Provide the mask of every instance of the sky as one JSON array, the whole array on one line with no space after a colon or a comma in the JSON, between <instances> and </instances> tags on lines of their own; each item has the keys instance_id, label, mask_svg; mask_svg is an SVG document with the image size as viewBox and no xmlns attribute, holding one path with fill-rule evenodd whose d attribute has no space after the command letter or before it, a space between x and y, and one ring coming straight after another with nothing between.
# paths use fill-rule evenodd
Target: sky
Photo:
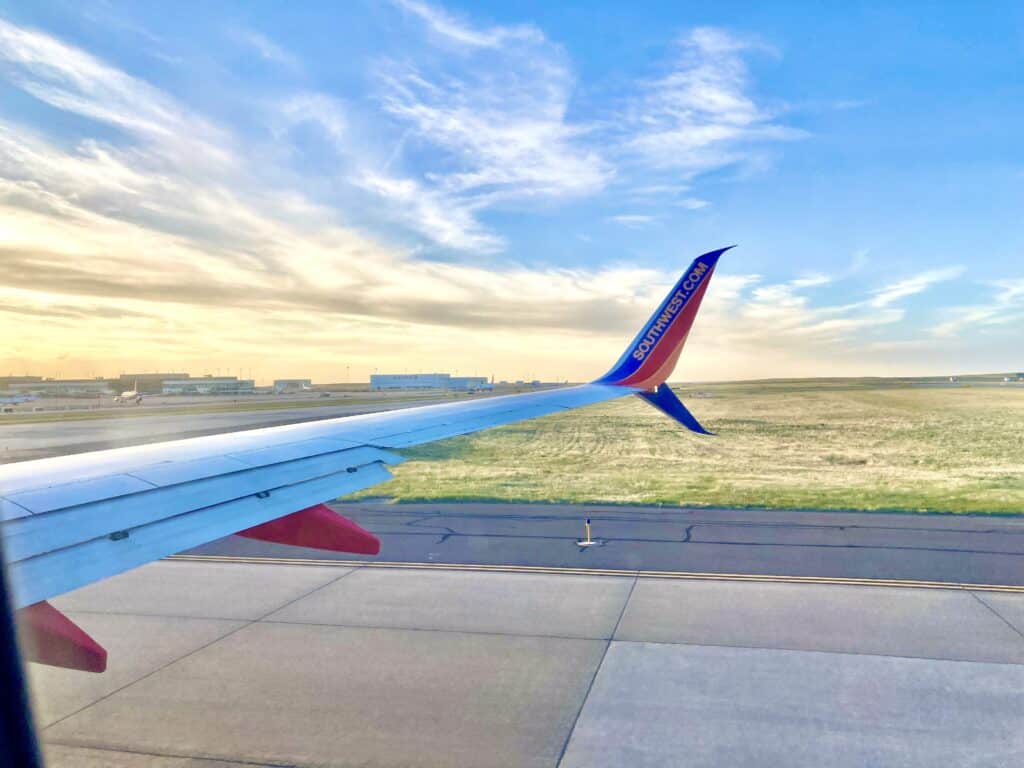
<instances>
[{"instance_id":1,"label":"sky","mask_svg":"<svg viewBox=\"0 0 1024 768\"><path fill-rule=\"evenodd\" d=\"M505 379L590 380L609 368L683 269L700 253L737 243L719 264L674 380L710 380L801 376L918 375L1023 370L1024 354L1024 5L987 2L984 12L961 3L447 2L412 0L282 3L0 2L0 375L93 376L164 370L358 382L373 372L440 371Z\"/></svg>"}]
</instances>

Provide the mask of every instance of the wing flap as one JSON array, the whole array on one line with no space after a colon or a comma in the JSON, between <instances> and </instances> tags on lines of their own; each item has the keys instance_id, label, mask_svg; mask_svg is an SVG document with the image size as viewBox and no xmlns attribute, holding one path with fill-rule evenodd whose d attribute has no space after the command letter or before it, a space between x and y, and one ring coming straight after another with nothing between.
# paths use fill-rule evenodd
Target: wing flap
<instances>
[{"instance_id":1,"label":"wing flap","mask_svg":"<svg viewBox=\"0 0 1024 768\"><path fill-rule=\"evenodd\" d=\"M14 562L83 541L142 526L159 520L303 481L344 472L374 462L397 464L404 460L396 454L375 448L362 447L309 458L286 461L276 465L248 469L149 490L145 492L78 505L44 514L37 514L10 521L3 527L8 560Z\"/></svg>"},{"instance_id":2,"label":"wing flap","mask_svg":"<svg viewBox=\"0 0 1024 768\"><path fill-rule=\"evenodd\" d=\"M32 515L29 510L5 498L0 497L0 522L4 522Z\"/></svg>"},{"instance_id":3,"label":"wing flap","mask_svg":"<svg viewBox=\"0 0 1024 768\"><path fill-rule=\"evenodd\" d=\"M228 454L230 458L254 467L267 466L297 459L342 451L352 448L355 444L351 442L318 438Z\"/></svg>"},{"instance_id":4,"label":"wing flap","mask_svg":"<svg viewBox=\"0 0 1024 768\"><path fill-rule=\"evenodd\" d=\"M265 495L252 495L153 522L124 531L124 536L103 536L11 563L9 569L16 607L32 604L212 540L220 538L315 505L323 501L386 481L392 476L382 462L374 462L357 468L355 472L346 471L271 490Z\"/></svg>"},{"instance_id":5,"label":"wing flap","mask_svg":"<svg viewBox=\"0 0 1024 768\"><path fill-rule=\"evenodd\" d=\"M167 461L130 470L132 475L159 487L172 486L191 481L228 474L249 469L251 465L230 457L214 455L197 459L178 461Z\"/></svg>"},{"instance_id":6,"label":"wing flap","mask_svg":"<svg viewBox=\"0 0 1024 768\"><path fill-rule=\"evenodd\" d=\"M45 513L73 505L85 503L152 490L155 486L140 479L126 474L115 474L78 482L64 483L5 495L8 500L36 514Z\"/></svg>"}]
</instances>

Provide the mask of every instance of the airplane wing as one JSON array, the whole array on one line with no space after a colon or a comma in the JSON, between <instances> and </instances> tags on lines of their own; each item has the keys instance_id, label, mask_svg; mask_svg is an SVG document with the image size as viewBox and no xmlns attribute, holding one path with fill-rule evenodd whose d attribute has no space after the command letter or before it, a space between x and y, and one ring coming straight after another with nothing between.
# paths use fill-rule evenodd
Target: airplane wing
<instances>
[{"instance_id":1,"label":"airplane wing","mask_svg":"<svg viewBox=\"0 0 1024 768\"><path fill-rule=\"evenodd\" d=\"M389 467L402 461L400 449L636 394L695 432L707 433L664 383L675 365L720 255L728 248L698 256L611 370L593 383L561 389L422 407L0 465L0 527L14 601L24 632L28 659L95 672L105 669L106 651L47 602L49 598L232 533L287 544L370 554L379 552L379 542L373 535L322 505L327 501L390 479Z\"/></svg>"}]
</instances>

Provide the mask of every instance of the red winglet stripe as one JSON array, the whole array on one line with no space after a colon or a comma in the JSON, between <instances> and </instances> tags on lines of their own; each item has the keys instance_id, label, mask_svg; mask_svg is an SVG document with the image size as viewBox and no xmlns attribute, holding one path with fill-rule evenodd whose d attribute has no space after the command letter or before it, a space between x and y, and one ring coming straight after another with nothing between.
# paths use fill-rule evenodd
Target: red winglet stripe
<instances>
[{"instance_id":1,"label":"red winglet stripe","mask_svg":"<svg viewBox=\"0 0 1024 768\"><path fill-rule=\"evenodd\" d=\"M617 383L623 385L646 389L655 387L666 379L671 373L689 334L714 270L713 267L653 352L634 373Z\"/></svg>"}]
</instances>

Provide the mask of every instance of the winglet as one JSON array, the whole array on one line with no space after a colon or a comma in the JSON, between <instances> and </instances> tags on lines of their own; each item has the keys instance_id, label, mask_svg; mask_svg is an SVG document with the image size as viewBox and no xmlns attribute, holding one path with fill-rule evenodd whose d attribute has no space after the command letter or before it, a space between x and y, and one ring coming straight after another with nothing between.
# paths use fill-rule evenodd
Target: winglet
<instances>
[{"instance_id":1,"label":"winglet","mask_svg":"<svg viewBox=\"0 0 1024 768\"><path fill-rule=\"evenodd\" d=\"M667 383L661 383L654 392L641 392L637 395L642 398L693 432L706 435L714 435L714 433L707 430L702 426L677 397Z\"/></svg>"},{"instance_id":2,"label":"winglet","mask_svg":"<svg viewBox=\"0 0 1024 768\"><path fill-rule=\"evenodd\" d=\"M688 335L719 258L734 245L706 253L694 260L611 370L596 382L653 391L671 375Z\"/></svg>"},{"instance_id":3,"label":"winglet","mask_svg":"<svg viewBox=\"0 0 1024 768\"><path fill-rule=\"evenodd\" d=\"M635 388L639 396L693 432L708 435L714 434L703 428L665 382L674 370L720 256L735 245L706 253L694 260L611 370L596 381L600 383Z\"/></svg>"}]
</instances>

